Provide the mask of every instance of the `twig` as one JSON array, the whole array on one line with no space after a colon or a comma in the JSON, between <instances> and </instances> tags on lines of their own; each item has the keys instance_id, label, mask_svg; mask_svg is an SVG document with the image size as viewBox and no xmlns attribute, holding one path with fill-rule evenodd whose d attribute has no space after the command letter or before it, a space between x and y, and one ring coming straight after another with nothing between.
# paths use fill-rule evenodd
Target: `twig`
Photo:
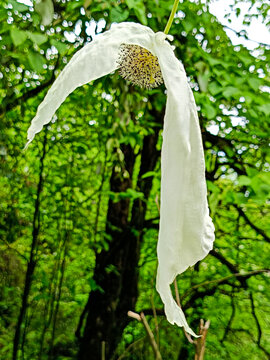
<instances>
[{"instance_id":1,"label":"twig","mask_svg":"<svg viewBox=\"0 0 270 360\"><path fill-rule=\"evenodd\" d=\"M139 314L131 311L128 311L127 315L132 318L136 319L137 321L141 321L141 318Z\"/></svg>"},{"instance_id":2,"label":"twig","mask_svg":"<svg viewBox=\"0 0 270 360\"><path fill-rule=\"evenodd\" d=\"M179 307L181 308L180 299L177 283L176 279L175 277L174 283L175 291L176 301ZM190 335L190 333L189 335L183 327L183 329L184 333L188 341L193 344L194 342Z\"/></svg>"},{"instance_id":3,"label":"twig","mask_svg":"<svg viewBox=\"0 0 270 360\"><path fill-rule=\"evenodd\" d=\"M156 342L154 336L143 312L140 313L142 314L140 314L142 322L145 328L150 341L150 343L153 349L156 359L157 360L162 360L161 354L160 353Z\"/></svg>"},{"instance_id":4,"label":"twig","mask_svg":"<svg viewBox=\"0 0 270 360\"><path fill-rule=\"evenodd\" d=\"M102 341L101 344L101 360L105 360L105 355L106 345L105 341Z\"/></svg>"},{"instance_id":5,"label":"twig","mask_svg":"<svg viewBox=\"0 0 270 360\"><path fill-rule=\"evenodd\" d=\"M156 194L155 201L159 214L160 212L160 207L159 200L159 196L160 195Z\"/></svg>"},{"instance_id":6,"label":"twig","mask_svg":"<svg viewBox=\"0 0 270 360\"><path fill-rule=\"evenodd\" d=\"M135 341L128 346L120 356L117 360L121 360L125 358L127 354L130 350L131 348L135 346L147 337L145 336Z\"/></svg>"},{"instance_id":7,"label":"twig","mask_svg":"<svg viewBox=\"0 0 270 360\"><path fill-rule=\"evenodd\" d=\"M140 313L140 314L130 311L128 311L128 316L133 318L137 320L142 322L144 326L146 331L152 348L155 355L155 359L158 360L162 360L161 354L160 353L152 331L143 312Z\"/></svg>"},{"instance_id":8,"label":"twig","mask_svg":"<svg viewBox=\"0 0 270 360\"><path fill-rule=\"evenodd\" d=\"M207 334L210 324L210 320L207 320L204 324L204 320L202 318L200 321L200 327L199 334L202 336L196 340L196 349L195 360L203 360L204 358L205 349L206 343L206 338Z\"/></svg>"},{"instance_id":9,"label":"twig","mask_svg":"<svg viewBox=\"0 0 270 360\"><path fill-rule=\"evenodd\" d=\"M210 254L216 258L229 269L232 273L238 273L239 271L236 265L233 264L229 261L219 252L218 252L214 249L212 249L209 254Z\"/></svg>"},{"instance_id":10,"label":"twig","mask_svg":"<svg viewBox=\"0 0 270 360\"><path fill-rule=\"evenodd\" d=\"M254 42L262 46L266 46L269 47L270 45L270 44L262 42L259 42L255 40L251 39L247 36L247 34L246 30L244 30L238 31L226 25L222 25L223 27L224 28L225 28L233 32L239 37L243 37L247 40L253 42Z\"/></svg>"},{"instance_id":11,"label":"twig","mask_svg":"<svg viewBox=\"0 0 270 360\"><path fill-rule=\"evenodd\" d=\"M157 314L154 302L153 290L153 286L152 286L152 290L150 299L151 303L151 306L153 310L153 313L155 325L156 335L157 341L158 347L159 345L159 329L157 317ZM154 279L153 278L152 285L154 284L153 283Z\"/></svg>"}]
</instances>

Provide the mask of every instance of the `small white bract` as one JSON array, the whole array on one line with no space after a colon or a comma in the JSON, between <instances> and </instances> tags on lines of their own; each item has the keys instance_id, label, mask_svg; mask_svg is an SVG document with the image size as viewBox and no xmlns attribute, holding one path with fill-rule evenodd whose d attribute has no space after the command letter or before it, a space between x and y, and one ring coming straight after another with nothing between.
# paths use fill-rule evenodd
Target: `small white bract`
<instances>
[{"instance_id":1,"label":"small white bract","mask_svg":"<svg viewBox=\"0 0 270 360\"><path fill-rule=\"evenodd\" d=\"M119 57L117 61L119 67L119 74L125 79L129 81L134 85L138 85L142 88L150 89L158 87L159 85L163 83L163 79L157 56L156 58L150 51L138 45L126 44L121 44L119 53Z\"/></svg>"}]
</instances>

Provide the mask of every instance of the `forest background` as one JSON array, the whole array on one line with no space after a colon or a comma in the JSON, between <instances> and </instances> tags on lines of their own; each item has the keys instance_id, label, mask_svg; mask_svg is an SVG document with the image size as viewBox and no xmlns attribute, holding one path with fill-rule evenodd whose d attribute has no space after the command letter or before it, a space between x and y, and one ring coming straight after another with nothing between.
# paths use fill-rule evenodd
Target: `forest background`
<instances>
[{"instance_id":1,"label":"forest background","mask_svg":"<svg viewBox=\"0 0 270 360\"><path fill-rule=\"evenodd\" d=\"M101 348L105 343L106 359L154 359L153 353L142 324L126 316L128 310L143 311L155 335L163 359L194 359L195 348L186 340L183 330L166 322L161 301L155 290L155 278L157 263L156 250L159 216L158 209L160 186L160 153L165 102L164 86L150 91L134 87L119 77L117 72L75 90L61 107L46 130L38 135L27 151L22 151L26 141L26 132L39 104L56 77L75 52L100 33L109 28L112 22L133 21L148 25L155 31L163 30L172 6L172 1L158 0L96 1L86 0L58 1L44 0L32 7L13 0L1 0L0 15L0 172L0 359L41 360L102 359ZM265 360L270 358L269 257L270 228L269 209L270 178L269 173L269 118L270 112L269 45L259 42L252 52L241 45L233 46L223 27L210 12L208 1L180 1L179 10L170 32L174 37L175 53L184 65L197 103L205 153L209 205L216 229L215 247L209 256L177 278L182 307L192 328L197 330L200 318L211 321L207 337L205 359ZM242 15L240 4L244 1L233 0L231 14L241 15L247 27L255 16L269 28L270 5L262 0L247 0L251 10ZM247 38L247 32L241 31L237 36Z\"/></svg>"}]
</instances>

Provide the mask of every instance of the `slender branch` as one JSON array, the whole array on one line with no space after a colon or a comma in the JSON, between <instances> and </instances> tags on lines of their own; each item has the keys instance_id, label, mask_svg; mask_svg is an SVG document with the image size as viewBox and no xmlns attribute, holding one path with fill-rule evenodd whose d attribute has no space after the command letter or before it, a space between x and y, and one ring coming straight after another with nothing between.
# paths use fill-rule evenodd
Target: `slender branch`
<instances>
[{"instance_id":1,"label":"slender branch","mask_svg":"<svg viewBox=\"0 0 270 360\"><path fill-rule=\"evenodd\" d=\"M151 303L151 306L153 310L153 313L155 325L156 335L157 341L158 347L159 345L159 327L158 323L156 310L154 302L154 298L153 285L154 279L153 277L152 286L152 290L150 299Z\"/></svg>"},{"instance_id":2,"label":"slender branch","mask_svg":"<svg viewBox=\"0 0 270 360\"><path fill-rule=\"evenodd\" d=\"M237 273L239 272L237 266L228 261L221 253L214 249L212 249L209 254L210 254L216 258L223 264L228 267L229 270L233 273Z\"/></svg>"},{"instance_id":3,"label":"slender branch","mask_svg":"<svg viewBox=\"0 0 270 360\"><path fill-rule=\"evenodd\" d=\"M185 298L191 293L198 288L214 284L220 285L221 284L228 283L228 279L229 280L235 277L236 278L240 278L247 279L252 276L263 273L270 273L270 269L259 269L261 270L256 270L245 273L235 273L231 275L218 279L207 281L204 282L196 285L187 290L181 298L181 301Z\"/></svg>"},{"instance_id":4,"label":"slender branch","mask_svg":"<svg viewBox=\"0 0 270 360\"><path fill-rule=\"evenodd\" d=\"M260 324L257 316L255 310L255 306L254 302L253 293L251 292L250 291L249 296L251 304L251 311L257 326L258 332L257 345L259 345L261 344L261 340L262 332Z\"/></svg>"},{"instance_id":5,"label":"slender branch","mask_svg":"<svg viewBox=\"0 0 270 360\"><path fill-rule=\"evenodd\" d=\"M178 288L177 282L175 277L174 283L175 293L177 305L178 305L180 309L181 307L180 298ZM193 344L194 342L190 335L190 333L189 335L183 327L183 329L184 333L188 341Z\"/></svg>"},{"instance_id":6,"label":"slender branch","mask_svg":"<svg viewBox=\"0 0 270 360\"><path fill-rule=\"evenodd\" d=\"M196 349L195 360L203 360L204 358L205 349L206 345L206 338L207 334L210 324L210 320L208 320L204 323L203 319L201 319L200 322L200 328L199 332L201 336L201 337L196 340Z\"/></svg>"},{"instance_id":7,"label":"slender branch","mask_svg":"<svg viewBox=\"0 0 270 360\"><path fill-rule=\"evenodd\" d=\"M246 221L250 226L253 229L259 234L268 242L270 242L270 238L263 230L259 228L253 223L251 221L243 210L239 207L235 205L235 207L238 211L239 213Z\"/></svg>"},{"instance_id":8,"label":"slender branch","mask_svg":"<svg viewBox=\"0 0 270 360\"><path fill-rule=\"evenodd\" d=\"M231 300L232 312L228 323L225 329L223 337L221 340L221 345L224 342L230 330L231 326L232 323L235 316L236 309L234 301L234 297L232 295Z\"/></svg>"},{"instance_id":9,"label":"slender branch","mask_svg":"<svg viewBox=\"0 0 270 360\"><path fill-rule=\"evenodd\" d=\"M262 331L260 323L255 311L255 306L254 302L253 293L251 292L250 291L249 296L251 304L251 312L253 316L256 323L257 328L258 332L258 337L256 342L259 348L269 357L270 357L270 354L261 344Z\"/></svg>"},{"instance_id":10,"label":"slender branch","mask_svg":"<svg viewBox=\"0 0 270 360\"><path fill-rule=\"evenodd\" d=\"M4 242L8 249L13 250L15 252L21 257L28 262L28 258L23 254L19 251L11 246L5 239L0 239L0 240Z\"/></svg>"},{"instance_id":11,"label":"slender branch","mask_svg":"<svg viewBox=\"0 0 270 360\"><path fill-rule=\"evenodd\" d=\"M128 311L128 316L142 322L144 326L146 331L152 348L155 355L155 359L158 360L162 360L161 354L160 353L152 331L143 312L140 313L140 314L130 311Z\"/></svg>"},{"instance_id":12,"label":"slender branch","mask_svg":"<svg viewBox=\"0 0 270 360\"><path fill-rule=\"evenodd\" d=\"M265 43L263 42L259 42L255 40L251 39L247 36L246 30L244 30L238 31L226 25L222 25L223 27L224 28L225 28L233 32L239 37L243 37L247 40L253 42L254 42L262 46L266 46L269 47L270 45L270 44Z\"/></svg>"},{"instance_id":13,"label":"slender branch","mask_svg":"<svg viewBox=\"0 0 270 360\"><path fill-rule=\"evenodd\" d=\"M246 280L251 277L259 274L266 273L270 273L270 269L261 269L259 270L251 271L247 273L237 273L223 278L205 282L198 284L194 286L190 289L181 297L181 301L189 295L190 293L199 288L208 285L216 285L204 291L199 291L194 293L186 303L182 306L183 310L190 308L195 301L199 298L200 300L206 296L210 296L214 294L217 290L219 285L227 284L236 287L237 286L228 281L236 277L238 280L242 278ZM143 309L144 314L149 315L153 315L153 309ZM163 309L156 309L157 316L164 316L165 314ZM244 287L242 285L237 287Z\"/></svg>"},{"instance_id":14,"label":"slender branch","mask_svg":"<svg viewBox=\"0 0 270 360\"><path fill-rule=\"evenodd\" d=\"M0 107L0 116L6 112L10 111L11 110L16 107L19 103L20 102L25 102L29 99L34 97L53 83L55 79L55 71L53 71L52 77L40 85L30 90L28 90L20 96L18 97L11 97L8 102ZM55 67L57 67L58 61L57 62Z\"/></svg>"},{"instance_id":15,"label":"slender branch","mask_svg":"<svg viewBox=\"0 0 270 360\"><path fill-rule=\"evenodd\" d=\"M146 331L149 338L150 343L152 347L153 351L155 355L156 360L162 360L161 354L160 353L156 342L154 336L143 312L140 313L140 314L142 322L144 326Z\"/></svg>"},{"instance_id":16,"label":"slender branch","mask_svg":"<svg viewBox=\"0 0 270 360\"><path fill-rule=\"evenodd\" d=\"M124 351L117 360L121 360L125 358L127 354L130 350L132 348L142 341L147 337L145 336L144 336L130 344Z\"/></svg>"}]
</instances>

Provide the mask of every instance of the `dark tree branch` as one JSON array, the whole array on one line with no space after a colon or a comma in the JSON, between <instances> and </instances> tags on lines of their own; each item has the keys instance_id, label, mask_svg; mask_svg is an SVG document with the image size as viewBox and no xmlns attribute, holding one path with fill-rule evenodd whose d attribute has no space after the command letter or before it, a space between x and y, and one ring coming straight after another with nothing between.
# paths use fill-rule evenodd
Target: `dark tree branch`
<instances>
[{"instance_id":1,"label":"dark tree branch","mask_svg":"<svg viewBox=\"0 0 270 360\"><path fill-rule=\"evenodd\" d=\"M270 242L270 238L263 230L259 228L253 223L251 221L246 214L241 208L236 205L235 206L235 207L238 211L241 217L242 216L245 220L250 226L253 229L265 239L265 241Z\"/></svg>"},{"instance_id":2,"label":"dark tree branch","mask_svg":"<svg viewBox=\"0 0 270 360\"><path fill-rule=\"evenodd\" d=\"M223 265L227 266L230 271L235 274L239 272L238 269L238 267L230 262L219 252L218 252L214 249L212 249L209 254L210 254L219 260Z\"/></svg>"},{"instance_id":3,"label":"dark tree branch","mask_svg":"<svg viewBox=\"0 0 270 360\"><path fill-rule=\"evenodd\" d=\"M244 287L243 282L242 284L241 279L244 279L245 281L251 277L262 273L269 273L270 269L262 269L258 270L252 271L242 274L244 273L237 273L227 276L223 278L204 282L196 285L187 290L181 298L181 304L185 298L189 295L193 293L187 302L183 305L183 309L187 309L187 308L191 307L198 298L204 298L202 297L213 295L219 286L222 285L227 284L234 287L237 287L237 285L232 283L230 280L234 278L238 279L240 282L240 287ZM211 287L204 291L197 291L199 288L207 286L215 285Z\"/></svg>"},{"instance_id":4,"label":"dark tree branch","mask_svg":"<svg viewBox=\"0 0 270 360\"><path fill-rule=\"evenodd\" d=\"M4 103L0 108L0 116L16 107L21 102L26 102L27 100L36 96L45 89L53 83L55 79L55 71L53 71L51 78L46 81L40 85L30 90L28 90L20 96L18 97L14 96L10 98L9 98L8 102ZM56 69L59 63L59 61L60 57L58 57L56 62L55 69Z\"/></svg>"},{"instance_id":5,"label":"dark tree branch","mask_svg":"<svg viewBox=\"0 0 270 360\"><path fill-rule=\"evenodd\" d=\"M270 357L270 354L261 344L262 331L260 323L258 318L256 314L254 301L253 294L254 293L250 292L249 296L251 304L251 312L254 319L255 320L258 332L257 344L260 349L269 357Z\"/></svg>"},{"instance_id":6,"label":"dark tree branch","mask_svg":"<svg viewBox=\"0 0 270 360\"><path fill-rule=\"evenodd\" d=\"M255 40L251 39L247 36L247 34L246 30L244 30L238 31L226 25L222 25L223 27L224 28L229 30L233 32L239 37L243 37L248 41L254 42L261 46L265 46L270 47L270 44L265 43L263 42L259 42Z\"/></svg>"},{"instance_id":7,"label":"dark tree branch","mask_svg":"<svg viewBox=\"0 0 270 360\"><path fill-rule=\"evenodd\" d=\"M202 299L206 296L211 296L217 291L219 286L222 285L227 284L231 286L241 288L242 286L238 286L229 281L234 278L242 278L246 280L253 276L264 273L270 273L270 269L262 269L258 270L252 271L244 274L240 273L233 274L223 278L214 280L201 283L194 286L190 289L181 297L181 301L187 297L191 292L195 292L186 303L182 306L183 310L187 310L188 308L192 307L194 303L198 298ZM153 309L144 309L140 311L142 311L146 315L153 315ZM156 315L160 316L164 316L164 309L156 309ZM208 285L215 285L203 291L194 291L201 287L207 286Z\"/></svg>"},{"instance_id":8,"label":"dark tree branch","mask_svg":"<svg viewBox=\"0 0 270 360\"><path fill-rule=\"evenodd\" d=\"M235 316L236 309L234 301L234 297L232 295L231 300L232 312L228 323L225 329L223 337L221 340L221 345L224 342L231 328L232 323Z\"/></svg>"}]
</instances>

